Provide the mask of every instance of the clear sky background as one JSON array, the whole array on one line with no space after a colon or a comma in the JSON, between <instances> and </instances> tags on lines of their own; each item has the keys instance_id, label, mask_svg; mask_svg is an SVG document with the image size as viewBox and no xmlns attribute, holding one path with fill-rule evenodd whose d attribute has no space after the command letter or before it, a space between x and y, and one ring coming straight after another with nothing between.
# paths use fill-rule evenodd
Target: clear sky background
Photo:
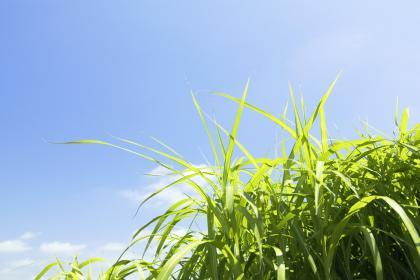
<instances>
[{"instance_id":1,"label":"clear sky background","mask_svg":"<svg viewBox=\"0 0 420 280\"><path fill-rule=\"evenodd\" d=\"M179 194L174 192L162 197L134 219L138 198L164 182L169 178L151 179L142 175L156 167L150 163L117 150L98 146L75 146L53 145L46 142L90 138L109 139L112 134L150 144L149 134L170 144L196 165L205 163L203 153L210 156L206 138L190 97L190 89L198 91L198 99L207 112L214 114L223 125L230 129L236 107L228 101L211 95L207 90L219 90L239 96L246 82L250 77L249 101L274 113L281 113L288 98L287 83L291 82L297 90L301 88L307 104L314 105L341 69L343 74L327 104L328 125L333 137L352 137L365 120L392 138L394 109L398 95L400 107L411 107L411 124L419 122L420 116L420 1L266 1L230 0L196 1L124 0L120 1L60 0L0 0L0 279L28 279L44 264L57 256L67 260L72 255L113 257L129 239L134 230L147 221L151 214L158 212ZM250 112L246 112L240 130L240 140L256 154L272 152L277 131L273 125Z\"/></svg>"}]
</instances>

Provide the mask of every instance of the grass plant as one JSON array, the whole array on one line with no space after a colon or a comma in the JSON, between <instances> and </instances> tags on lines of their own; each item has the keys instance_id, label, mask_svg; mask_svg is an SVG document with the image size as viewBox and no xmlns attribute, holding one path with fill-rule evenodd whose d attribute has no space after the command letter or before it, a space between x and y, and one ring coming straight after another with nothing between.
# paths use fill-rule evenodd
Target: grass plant
<instances>
[{"instance_id":1,"label":"grass plant","mask_svg":"<svg viewBox=\"0 0 420 280\"><path fill-rule=\"evenodd\" d=\"M186 197L170 206L165 212L148 222L134 234L127 250L144 241L146 252L154 254L154 260L147 261L141 257L128 259L123 251L118 260L100 275L98 279L220 279L380 279L420 279L420 273L420 124L408 128L409 109L395 116L397 131L393 139L364 133L356 140L331 140L328 135L324 106L336 82L334 80L311 114L305 114L304 104L297 104L290 87L293 122L288 121L286 109L283 116L279 117L246 102L248 83L240 99L224 93L214 93L239 105L232 130L228 132L214 120L207 118L193 94L193 101L208 137L215 162L215 166L197 167L182 157L174 150L161 142L162 149L153 148L125 139L118 139L119 144L95 140L74 141L68 144L100 144L120 149L160 165L178 176L176 180L148 197L141 206L158 194L179 184L189 184L198 196ZM279 126L294 141L288 152L283 141L279 148L279 154L273 157L255 157L236 139L243 110L251 110ZM91 279L86 270L96 258L79 264L76 260L67 270L59 260L45 268L36 279L41 279L57 268L56 279ZM205 221L206 231L199 231L191 227L182 237L171 234L176 226L194 220ZM240 156L234 158L234 148ZM313 134L321 135L318 140Z\"/></svg>"}]
</instances>

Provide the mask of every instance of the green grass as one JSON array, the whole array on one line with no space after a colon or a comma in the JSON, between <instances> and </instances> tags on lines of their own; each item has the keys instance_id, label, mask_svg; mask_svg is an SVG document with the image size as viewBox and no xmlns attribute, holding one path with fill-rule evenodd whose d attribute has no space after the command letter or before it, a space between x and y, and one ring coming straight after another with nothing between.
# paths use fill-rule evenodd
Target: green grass
<instances>
[{"instance_id":1,"label":"green grass","mask_svg":"<svg viewBox=\"0 0 420 280\"><path fill-rule=\"evenodd\" d=\"M303 104L297 105L290 87L294 122L287 121L287 109L281 118L245 102L248 83L240 99L220 92L216 93L239 106L232 130L228 132L215 121L207 118L193 94L193 101L209 139L216 166L201 168L193 165L164 143L162 151L124 139L118 139L120 144L91 140L68 142L72 144L100 144L114 147L159 164L180 177L176 181L153 194L149 199L168 188L176 188L179 183L188 183L198 196L188 197L170 206L165 213L156 217L135 233L127 250L144 241L148 253L154 255L154 261L145 261L140 254L137 259L125 259L125 253L107 270L97 277L101 279L123 279L131 276L135 279L356 279L420 279L420 206L420 124L408 129L408 110L395 117L397 132L393 140L362 133L359 139L331 141L328 136L324 105L334 86L334 81L311 114L305 115ZM250 110L281 127L294 142L288 153L283 142L280 155L273 157L254 157L236 138L243 110ZM69 266L57 261L40 273L39 279L55 270L57 279L90 279L87 270L91 262L80 264L76 261ZM190 224L193 220L206 221L206 231L199 231L192 228L182 237L171 234L178 224ZM233 153L235 148L243 156L235 159ZM206 183L197 185L197 177ZM321 139L316 139L313 134L319 134Z\"/></svg>"}]
</instances>

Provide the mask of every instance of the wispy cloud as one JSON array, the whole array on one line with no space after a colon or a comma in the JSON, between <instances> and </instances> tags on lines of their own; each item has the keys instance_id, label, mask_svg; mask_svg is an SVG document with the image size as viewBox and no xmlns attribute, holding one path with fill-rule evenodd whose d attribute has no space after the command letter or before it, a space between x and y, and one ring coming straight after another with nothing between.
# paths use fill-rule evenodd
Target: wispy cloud
<instances>
[{"instance_id":1,"label":"wispy cloud","mask_svg":"<svg viewBox=\"0 0 420 280\"><path fill-rule=\"evenodd\" d=\"M0 241L0 253L16 253L23 252L31 250L31 247L27 244L24 242L20 240L7 240L3 241Z\"/></svg>"},{"instance_id":2,"label":"wispy cloud","mask_svg":"<svg viewBox=\"0 0 420 280\"><path fill-rule=\"evenodd\" d=\"M33 239L40 235L40 233L36 233L29 231L28 231L24 233L19 237L19 239L24 240L28 240Z\"/></svg>"},{"instance_id":3,"label":"wispy cloud","mask_svg":"<svg viewBox=\"0 0 420 280\"><path fill-rule=\"evenodd\" d=\"M54 241L55 242L44 243L40 245L40 251L44 253L53 254L58 254L73 255L81 253L86 247L86 245L82 244L73 244L68 242L64 242Z\"/></svg>"},{"instance_id":4,"label":"wispy cloud","mask_svg":"<svg viewBox=\"0 0 420 280\"><path fill-rule=\"evenodd\" d=\"M35 261L31 259L26 258L24 259L20 259L4 264L4 265L0 270L0 274L4 274L6 276L4 277L10 276L10 273L16 272L26 268L31 267L36 263Z\"/></svg>"},{"instance_id":5,"label":"wispy cloud","mask_svg":"<svg viewBox=\"0 0 420 280\"><path fill-rule=\"evenodd\" d=\"M99 250L103 252L117 252L122 253L127 247L127 245L123 243L113 242L109 242L100 247Z\"/></svg>"},{"instance_id":6,"label":"wispy cloud","mask_svg":"<svg viewBox=\"0 0 420 280\"><path fill-rule=\"evenodd\" d=\"M32 239L33 239L39 235L39 233L35 233L30 231L26 231L28 232L25 232L17 238L13 239L0 241L0 253L14 253L25 252L31 250L31 248L27 242Z\"/></svg>"},{"instance_id":7,"label":"wispy cloud","mask_svg":"<svg viewBox=\"0 0 420 280\"><path fill-rule=\"evenodd\" d=\"M182 175L173 173L161 166L158 166L147 173L154 176L152 183L139 188L120 191L120 195L136 203L141 202L156 191L172 183L181 178ZM157 195L150 203L156 206L170 205L188 196L197 196L196 192L193 189L188 183L184 182L170 187ZM196 176L191 179L199 185L206 188L208 184L202 176ZM202 164L194 166L203 170L208 169L207 165ZM191 174L191 171L185 171L183 175ZM208 179L212 179L210 175Z\"/></svg>"}]
</instances>

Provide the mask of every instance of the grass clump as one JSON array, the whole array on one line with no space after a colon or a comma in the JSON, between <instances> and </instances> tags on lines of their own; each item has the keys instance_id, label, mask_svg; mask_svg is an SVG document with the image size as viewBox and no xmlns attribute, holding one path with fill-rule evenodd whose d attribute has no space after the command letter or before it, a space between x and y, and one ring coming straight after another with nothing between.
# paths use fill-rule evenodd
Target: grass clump
<instances>
[{"instance_id":1,"label":"grass clump","mask_svg":"<svg viewBox=\"0 0 420 280\"><path fill-rule=\"evenodd\" d=\"M335 81L328 89L312 113L308 115L298 109L291 90L294 122L288 122L286 114L280 118L246 102L247 84L241 99L222 93L215 93L239 104L232 131L228 132L215 121L210 122L216 127L213 131L193 94L193 100L208 136L216 165L203 168L195 166L180 156L171 148L162 143L166 150L159 150L124 139L120 145L94 140L68 142L75 144L100 144L118 148L159 164L178 176L175 181L150 196L142 204L168 188L176 188L176 184L187 183L198 194L179 201L169 207L165 213L153 219L135 233L127 250L145 241L145 251L154 254L153 260L146 261L143 257L125 259L125 253L107 270L100 275L99 279L124 279L132 277L143 279L378 279L420 279L420 206L420 124L408 129L408 109L396 118L398 132L393 139L361 133L360 139L331 141L328 136L324 109L324 105L334 86ZM284 143L280 155L273 157L255 157L236 139L243 109L250 109L280 126L295 142L287 153ZM207 230L199 231L191 227L182 237L171 234L176 226L194 220L205 222ZM82 270L73 265L68 273L64 268L54 277L69 279L84 279ZM244 155L234 160L233 152L236 147ZM40 278L51 269L62 264L57 262L45 269ZM314 136L314 132L320 135L319 140Z\"/></svg>"}]
</instances>

